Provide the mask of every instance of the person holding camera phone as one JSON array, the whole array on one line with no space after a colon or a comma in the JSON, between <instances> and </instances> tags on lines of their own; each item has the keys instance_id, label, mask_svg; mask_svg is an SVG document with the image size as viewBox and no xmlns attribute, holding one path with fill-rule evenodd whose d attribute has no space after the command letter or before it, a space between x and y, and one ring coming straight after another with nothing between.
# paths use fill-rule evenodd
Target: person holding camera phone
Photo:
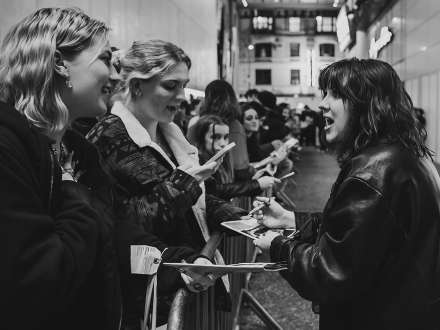
<instances>
[{"instance_id":1,"label":"person holding camera phone","mask_svg":"<svg viewBox=\"0 0 440 330\"><path fill-rule=\"evenodd\" d=\"M103 166L124 201L127 216L143 230L152 233L165 243L173 246L177 244L191 247L198 252L202 249L214 229L222 230L221 222L243 218L248 219L247 212L215 196L205 193L205 181L209 184L213 183L212 179L207 180L221 164L221 160L200 167L197 149L188 142L177 125L172 122L181 102L185 100L184 89L188 83L191 60L183 50L171 43L160 40L136 41L120 58L121 70L121 81L117 87L113 99L115 101L110 114L99 122L86 137L100 149ZM140 288L128 288L125 295L127 308L140 309L145 292ZM217 299L218 307L227 310L230 306L230 298L227 293L228 285L227 278L223 278L224 285L219 285L216 291L223 299ZM217 263L223 263L222 255L217 251L214 258ZM189 289L198 291L200 287L187 283ZM199 258L195 262L211 263L208 259ZM201 289L206 290L209 286L205 286ZM134 316L133 323L138 320Z\"/></svg>"},{"instance_id":2,"label":"person holding camera phone","mask_svg":"<svg viewBox=\"0 0 440 330\"><path fill-rule=\"evenodd\" d=\"M274 184L281 181L271 176L264 176L265 169L256 172L252 179L241 181L234 181L234 173L231 158L231 154L229 151L224 157L224 159L218 170L213 176L216 180L216 189L219 197L226 200L239 196L247 196L254 197L260 195L265 190L272 188ZM221 118L215 115L204 115L194 126L194 134L191 135L197 138L195 141L190 141L199 151L199 156L203 164L210 158L219 152L229 144L229 126L224 123Z\"/></svg>"}]
</instances>

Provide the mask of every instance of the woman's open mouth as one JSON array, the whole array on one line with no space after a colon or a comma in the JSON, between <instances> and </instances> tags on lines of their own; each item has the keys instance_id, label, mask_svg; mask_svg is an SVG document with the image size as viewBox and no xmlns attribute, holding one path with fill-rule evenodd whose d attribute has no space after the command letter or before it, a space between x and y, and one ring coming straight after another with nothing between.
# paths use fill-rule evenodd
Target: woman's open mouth
<instances>
[{"instance_id":1,"label":"woman's open mouth","mask_svg":"<svg viewBox=\"0 0 440 330\"><path fill-rule=\"evenodd\" d=\"M324 117L325 121L325 125L324 130L328 130L334 123L334 120L330 118L326 117Z\"/></svg>"}]
</instances>

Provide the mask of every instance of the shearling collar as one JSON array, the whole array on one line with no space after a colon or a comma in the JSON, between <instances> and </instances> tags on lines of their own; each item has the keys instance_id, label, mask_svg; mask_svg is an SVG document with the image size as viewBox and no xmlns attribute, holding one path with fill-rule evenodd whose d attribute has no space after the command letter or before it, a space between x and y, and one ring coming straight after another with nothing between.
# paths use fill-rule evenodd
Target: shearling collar
<instances>
[{"instance_id":1,"label":"shearling collar","mask_svg":"<svg viewBox=\"0 0 440 330\"><path fill-rule=\"evenodd\" d=\"M141 148L148 146L153 148L161 154L170 164L174 168L176 167L160 146L155 143L151 138L148 132L140 123L137 119L121 102L117 101L112 108L111 113L119 117L123 123L132 141ZM187 141L182 132L176 124L172 123L167 124L159 123L158 125L160 128L171 149L171 150L179 165L188 164L195 166L199 166L198 152L197 148L193 146Z\"/></svg>"}]
</instances>

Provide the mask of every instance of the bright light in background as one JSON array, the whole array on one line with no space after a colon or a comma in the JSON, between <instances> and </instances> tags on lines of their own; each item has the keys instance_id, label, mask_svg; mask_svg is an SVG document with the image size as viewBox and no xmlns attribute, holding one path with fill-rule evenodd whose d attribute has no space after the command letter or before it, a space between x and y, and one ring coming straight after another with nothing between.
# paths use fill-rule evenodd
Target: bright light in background
<instances>
[{"instance_id":1,"label":"bright light in background","mask_svg":"<svg viewBox=\"0 0 440 330\"><path fill-rule=\"evenodd\" d=\"M322 21L322 16L317 16L316 19L318 22Z\"/></svg>"},{"instance_id":2,"label":"bright light in background","mask_svg":"<svg viewBox=\"0 0 440 330\"><path fill-rule=\"evenodd\" d=\"M243 6L246 7L248 6L248 4L246 0L242 0Z\"/></svg>"},{"instance_id":3,"label":"bright light in background","mask_svg":"<svg viewBox=\"0 0 440 330\"><path fill-rule=\"evenodd\" d=\"M427 47L422 47L421 49L422 51L426 51L427 49Z\"/></svg>"},{"instance_id":4,"label":"bright light in background","mask_svg":"<svg viewBox=\"0 0 440 330\"><path fill-rule=\"evenodd\" d=\"M190 95L191 95L195 98L203 98L205 97L205 93L202 91L189 88L185 88L185 96L188 101L190 100Z\"/></svg>"},{"instance_id":5,"label":"bright light in background","mask_svg":"<svg viewBox=\"0 0 440 330\"><path fill-rule=\"evenodd\" d=\"M253 50L254 48L254 46L253 45L249 45L248 48L249 50Z\"/></svg>"},{"instance_id":6,"label":"bright light in background","mask_svg":"<svg viewBox=\"0 0 440 330\"><path fill-rule=\"evenodd\" d=\"M337 7L337 6L339 2L339 0L334 0L333 7Z\"/></svg>"},{"instance_id":7,"label":"bright light in background","mask_svg":"<svg viewBox=\"0 0 440 330\"><path fill-rule=\"evenodd\" d=\"M401 18L395 17L392 19L392 23L397 24L399 24L401 22Z\"/></svg>"},{"instance_id":8,"label":"bright light in background","mask_svg":"<svg viewBox=\"0 0 440 330\"><path fill-rule=\"evenodd\" d=\"M354 14L352 13L351 13L347 15L348 19L353 19L354 18Z\"/></svg>"}]
</instances>

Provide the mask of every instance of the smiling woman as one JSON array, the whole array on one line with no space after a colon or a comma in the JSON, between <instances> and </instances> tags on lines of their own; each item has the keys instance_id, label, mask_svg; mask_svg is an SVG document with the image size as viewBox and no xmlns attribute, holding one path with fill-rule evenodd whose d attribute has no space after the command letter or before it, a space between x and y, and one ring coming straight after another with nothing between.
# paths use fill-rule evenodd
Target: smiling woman
<instances>
[{"instance_id":1,"label":"smiling woman","mask_svg":"<svg viewBox=\"0 0 440 330\"><path fill-rule=\"evenodd\" d=\"M121 81L114 97L114 105L109 116L103 119L93 128L88 137L100 150L104 168L123 198L127 216L143 231L152 233L164 242L173 246L180 245L189 246L197 251L201 250L213 229L221 229L220 222L239 218L247 212L209 194L205 194L204 183L217 169L220 163L214 162L210 165L200 166L197 149L186 140L178 126L172 122L181 102L185 100L184 88L189 81L190 58L178 47L162 40L136 41L121 59ZM133 282L126 281L127 274L123 274L123 288L122 293L124 305L123 328L138 327L145 298L145 288ZM190 291L198 291L203 283L203 290L214 284L215 279L203 276L197 282L184 274L174 271L171 277L159 276L158 294L162 296L175 292L179 285L179 279L181 276ZM225 277L217 292L223 297L223 309L229 309L230 298L226 293L228 282ZM200 257L195 259L194 263L210 263L209 260ZM224 262L218 250L215 256L216 263Z\"/></svg>"}]
</instances>

